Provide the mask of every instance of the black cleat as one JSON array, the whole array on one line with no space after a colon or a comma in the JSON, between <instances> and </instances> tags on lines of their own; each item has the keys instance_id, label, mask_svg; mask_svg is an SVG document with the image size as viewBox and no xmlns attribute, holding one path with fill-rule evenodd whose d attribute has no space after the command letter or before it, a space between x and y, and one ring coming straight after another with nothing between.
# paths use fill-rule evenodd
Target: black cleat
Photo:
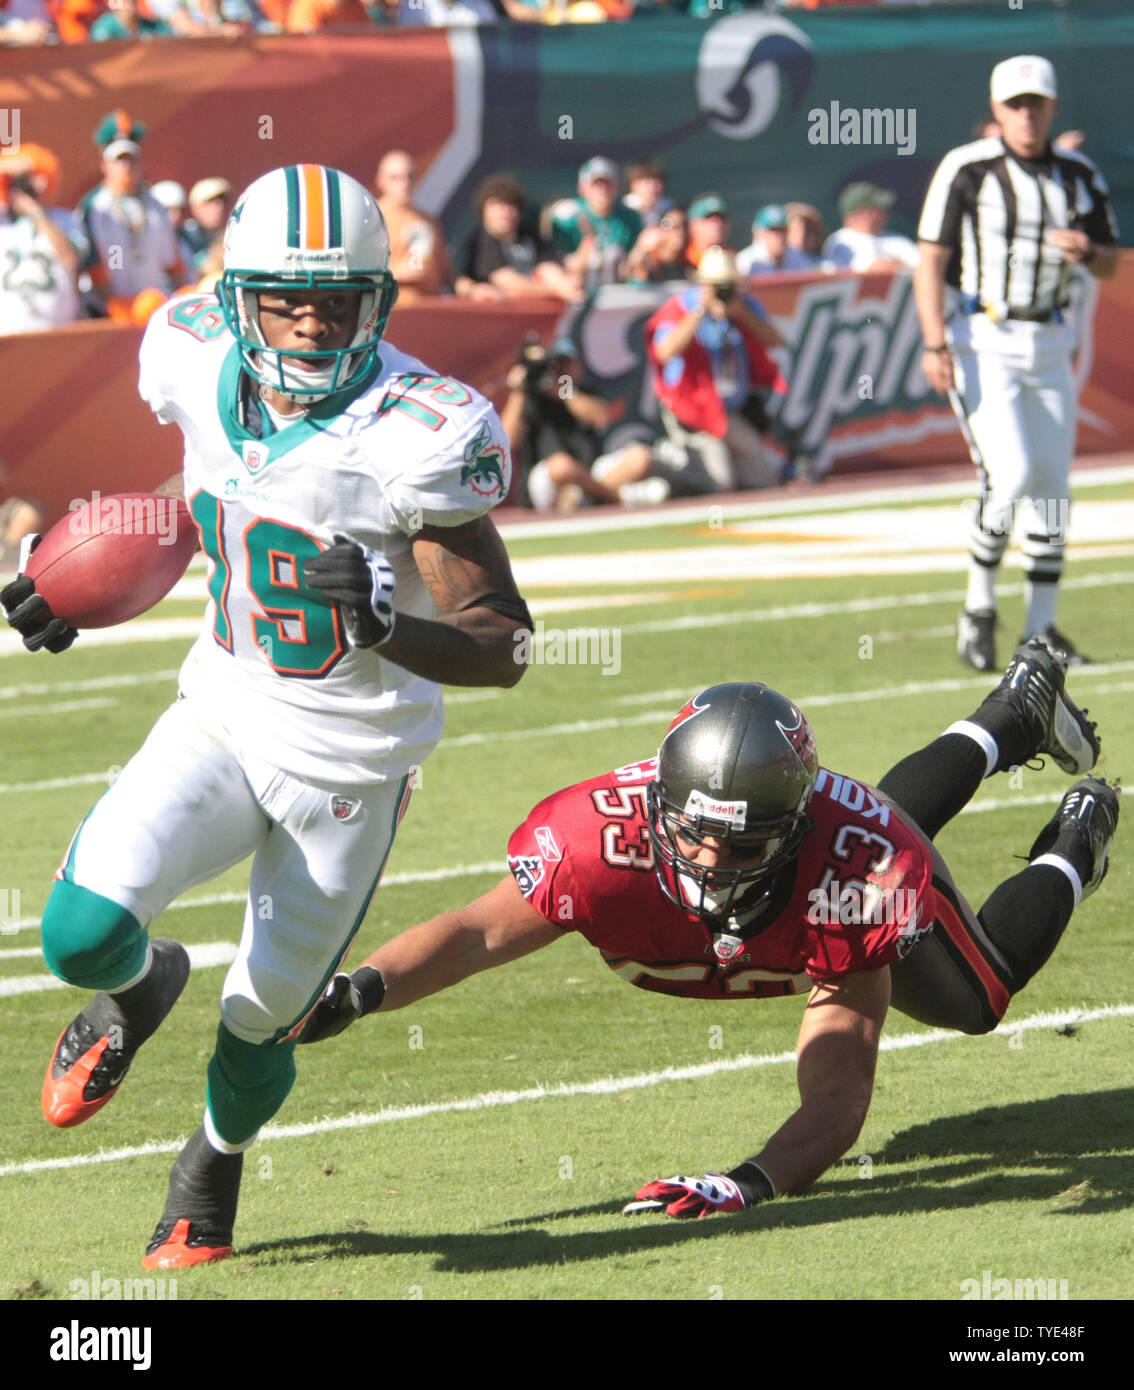
<instances>
[{"instance_id":1,"label":"black cleat","mask_svg":"<svg viewBox=\"0 0 1134 1390\"><path fill-rule=\"evenodd\" d=\"M997 616L993 610L966 611L962 611L958 621L958 638L957 655L963 663L978 671L990 671L996 668L995 631Z\"/></svg>"},{"instance_id":2,"label":"black cleat","mask_svg":"<svg viewBox=\"0 0 1134 1390\"><path fill-rule=\"evenodd\" d=\"M1018 649L997 688L986 698L986 702L1006 703L1018 710L1026 728L1026 742L1033 751L1028 756L1047 754L1068 774L1081 776L1094 766L1101 749L1095 726L1074 703L1064 689L1066 670L1064 661L1037 638L1033 638Z\"/></svg>"},{"instance_id":3,"label":"black cleat","mask_svg":"<svg viewBox=\"0 0 1134 1390\"><path fill-rule=\"evenodd\" d=\"M138 984L116 996L100 991L61 1034L46 1072L40 1100L45 1119L57 1127L75 1127L94 1115L114 1096L141 1046L169 1013L185 986L190 970L188 954L180 944L167 938L152 941L152 969Z\"/></svg>"},{"instance_id":4,"label":"black cleat","mask_svg":"<svg viewBox=\"0 0 1134 1390\"><path fill-rule=\"evenodd\" d=\"M149 1243L142 1264L146 1269L175 1269L224 1260L233 1254L233 1234L244 1153L224 1154L213 1149L202 1126L187 1143L171 1171L166 1207Z\"/></svg>"},{"instance_id":5,"label":"black cleat","mask_svg":"<svg viewBox=\"0 0 1134 1390\"><path fill-rule=\"evenodd\" d=\"M1074 828L1091 857L1092 872L1083 885L1082 898L1086 899L1106 877L1110 846L1117 828L1120 808L1120 789L1099 778L1085 777L1075 784L1065 795L1056 814L1041 831L1029 853L1030 862L1053 850L1060 835L1066 828Z\"/></svg>"}]
</instances>

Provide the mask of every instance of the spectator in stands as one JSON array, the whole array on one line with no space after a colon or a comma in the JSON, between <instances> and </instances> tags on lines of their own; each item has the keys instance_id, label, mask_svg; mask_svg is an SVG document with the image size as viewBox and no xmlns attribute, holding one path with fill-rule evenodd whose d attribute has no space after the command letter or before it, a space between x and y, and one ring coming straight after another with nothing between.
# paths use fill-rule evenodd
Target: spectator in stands
<instances>
[{"instance_id":1,"label":"spectator in stands","mask_svg":"<svg viewBox=\"0 0 1134 1390\"><path fill-rule=\"evenodd\" d=\"M703 253L694 284L672 296L646 323L646 341L661 417L667 436L705 476L706 490L727 491L773 485L780 481L780 470L765 452L760 435L769 427L761 392L786 386L766 350L783 342L757 298L744 292L734 253L724 247L711 247Z\"/></svg>"},{"instance_id":2,"label":"spectator in stands","mask_svg":"<svg viewBox=\"0 0 1134 1390\"><path fill-rule=\"evenodd\" d=\"M509 439L513 457L523 467L529 500L537 510L573 511L585 500L601 504L618 504L620 485L643 479L650 469L650 447L638 442L606 455L600 455L602 433L620 413L618 407L588 390L573 343L566 338L556 340L546 353L537 343L527 342L507 377L509 393L500 417Z\"/></svg>"},{"instance_id":3,"label":"spectator in stands","mask_svg":"<svg viewBox=\"0 0 1134 1390\"><path fill-rule=\"evenodd\" d=\"M624 278L626 259L643 229L642 220L636 211L618 202L619 172L614 162L602 157L593 157L579 169L577 198L559 200L550 207L550 239L561 256L567 273L582 277L585 290L590 291L600 284L616 282Z\"/></svg>"},{"instance_id":4,"label":"spectator in stands","mask_svg":"<svg viewBox=\"0 0 1134 1390\"><path fill-rule=\"evenodd\" d=\"M726 202L719 194L709 193L698 196L688 207L688 242L685 256L691 266L696 267L705 251L711 247L716 246L731 250L728 241L730 226L729 208Z\"/></svg>"},{"instance_id":5,"label":"spectator in stands","mask_svg":"<svg viewBox=\"0 0 1134 1390\"><path fill-rule=\"evenodd\" d=\"M384 155L378 165L374 181L378 204L386 223L391 245L390 269L399 284L399 304L410 303L423 296L437 296L452 287L453 272L445 246L442 230L436 220L414 207L411 200L416 171L412 157L406 151L394 150Z\"/></svg>"},{"instance_id":6,"label":"spectator in stands","mask_svg":"<svg viewBox=\"0 0 1134 1390\"><path fill-rule=\"evenodd\" d=\"M520 184L511 176L500 174L486 178L477 189L474 200L480 223L467 241L459 259L455 290L460 297L486 301L532 296L554 295L575 303L582 297L579 285L557 261L553 247L520 227L526 201Z\"/></svg>"},{"instance_id":7,"label":"spectator in stands","mask_svg":"<svg viewBox=\"0 0 1134 1390\"><path fill-rule=\"evenodd\" d=\"M94 20L89 31L91 41L146 40L174 34L173 28L165 21L139 12L137 0L108 0L108 9Z\"/></svg>"},{"instance_id":8,"label":"spectator in stands","mask_svg":"<svg viewBox=\"0 0 1134 1390\"><path fill-rule=\"evenodd\" d=\"M666 192L666 177L664 167L660 161L647 159L627 165L626 176L628 191L622 199L624 205L637 213L645 228L654 227L659 223L663 215L676 205Z\"/></svg>"},{"instance_id":9,"label":"spectator in stands","mask_svg":"<svg viewBox=\"0 0 1134 1390\"><path fill-rule=\"evenodd\" d=\"M788 216L785 208L775 203L760 209L754 219L752 228L753 242L737 255L737 266L742 275L765 274L781 271L806 271L816 268L819 263L818 259L788 245Z\"/></svg>"},{"instance_id":10,"label":"spectator in stands","mask_svg":"<svg viewBox=\"0 0 1134 1390\"><path fill-rule=\"evenodd\" d=\"M0 479L0 570L16 571L19 554L20 542L26 535L42 534L46 527L46 517L37 503L18 497L4 497L2 477Z\"/></svg>"},{"instance_id":11,"label":"spectator in stands","mask_svg":"<svg viewBox=\"0 0 1134 1390\"><path fill-rule=\"evenodd\" d=\"M177 236L182 263L187 269L193 266L195 257L198 253L199 243L186 232L188 217L188 200L186 192L182 185L174 180L163 180L150 186L149 192L164 208Z\"/></svg>"},{"instance_id":12,"label":"spectator in stands","mask_svg":"<svg viewBox=\"0 0 1134 1390\"><path fill-rule=\"evenodd\" d=\"M26 142L13 151L0 154L0 309L0 335L55 328L78 318L77 274L80 258L74 221L68 211L50 206L58 191L59 165L55 154L43 147Z\"/></svg>"},{"instance_id":13,"label":"spectator in stands","mask_svg":"<svg viewBox=\"0 0 1134 1390\"><path fill-rule=\"evenodd\" d=\"M192 33L197 36L209 37L224 36L237 36L263 24L263 15L253 0L188 0L187 9L188 18L193 26Z\"/></svg>"},{"instance_id":14,"label":"spectator in stands","mask_svg":"<svg viewBox=\"0 0 1134 1390\"><path fill-rule=\"evenodd\" d=\"M826 234L825 222L816 207L798 202L792 202L784 205L788 220L787 242L791 249L802 252L812 258L817 264L821 259L821 250Z\"/></svg>"},{"instance_id":15,"label":"spectator in stands","mask_svg":"<svg viewBox=\"0 0 1134 1390\"><path fill-rule=\"evenodd\" d=\"M87 42L90 36L90 27L104 8L103 0L46 0L60 39L64 43Z\"/></svg>"},{"instance_id":16,"label":"spectator in stands","mask_svg":"<svg viewBox=\"0 0 1134 1390\"><path fill-rule=\"evenodd\" d=\"M19 47L37 46L56 41L55 25L46 0L6 0L0 8L0 46Z\"/></svg>"},{"instance_id":17,"label":"spectator in stands","mask_svg":"<svg viewBox=\"0 0 1134 1390\"><path fill-rule=\"evenodd\" d=\"M156 289L167 295L182 285L185 273L175 234L164 207L143 187L141 147L146 127L132 121L123 110L110 113L98 127L93 138L100 151L102 182L81 199L77 212L89 250L84 268L89 272L94 312L108 311L114 314L143 289Z\"/></svg>"},{"instance_id":18,"label":"spectator in stands","mask_svg":"<svg viewBox=\"0 0 1134 1390\"><path fill-rule=\"evenodd\" d=\"M489 0L401 0L398 9L398 26L462 27L497 24L500 16Z\"/></svg>"},{"instance_id":19,"label":"spectator in stands","mask_svg":"<svg viewBox=\"0 0 1134 1390\"><path fill-rule=\"evenodd\" d=\"M840 196L838 206L843 225L824 242L822 256L833 269L860 272L917 267L919 259L918 247L909 238L885 233L889 212L896 199L895 193L865 182L856 182L849 185Z\"/></svg>"},{"instance_id":20,"label":"spectator in stands","mask_svg":"<svg viewBox=\"0 0 1134 1390\"><path fill-rule=\"evenodd\" d=\"M183 234L193 249L189 263L194 271L199 271L209 252L210 248L223 234L235 200L231 184L223 177L211 176L200 179L191 187L188 197L189 216L184 225Z\"/></svg>"},{"instance_id":21,"label":"spectator in stands","mask_svg":"<svg viewBox=\"0 0 1134 1390\"><path fill-rule=\"evenodd\" d=\"M288 33L308 33L339 26L359 26L372 27L372 20L360 0L291 0L286 16L285 28Z\"/></svg>"},{"instance_id":22,"label":"spectator in stands","mask_svg":"<svg viewBox=\"0 0 1134 1390\"><path fill-rule=\"evenodd\" d=\"M644 228L627 260L625 274L627 283L642 285L686 280L687 264L685 254L687 234L686 212L673 206L662 216L657 225Z\"/></svg>"}]
</instances>

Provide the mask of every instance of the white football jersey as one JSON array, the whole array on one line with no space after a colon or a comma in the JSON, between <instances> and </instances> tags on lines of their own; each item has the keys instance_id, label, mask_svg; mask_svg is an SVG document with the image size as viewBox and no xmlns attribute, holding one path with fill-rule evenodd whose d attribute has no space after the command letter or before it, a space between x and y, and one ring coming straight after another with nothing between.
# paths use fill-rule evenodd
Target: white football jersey
<instances>
[{"instance_id":1,"label":"white football jersey","mask_svg":"<svg viewBox=\"0 0 1134 1390\"><path fill-rule=\"evenodd\" d=\"M79 303L74 273L61 263L51 242L36 226L31 217L0 218L0 335L50 329L74 321L78 317Z\"/></svg>"},{"instance_id":2,"label":"white football jersey","mask_svg":"<svg viewBox=\"0 0 1134 1390\"><path fill-rule=\"evenodd\" d=\"M430 620L438 613L413 559L412 540L422 526L457 526L482 516L507 496L510 480L509 444L490 401L460 382L431 373L422 363L382 341L374 370L360 385L313 405L283 430L274 431L264 409L249 414L238 402L248 378L214 296L196 294L172 300L152 317L141 347L140 393L163 423L176 422L185 434L184 489L209 559L209 602L202 632L181 670L181 689L207 706L236 746L295 776L333 788L398 779L424 760L440 738L443 716L441 687L382 658L380 649L350 649L337 610L315 602L303 579L303 562L342 533L386 555L397 574L396 610ZM263 420L264 438L254 434L256 413Z\"/></svg>"}]
</instances>

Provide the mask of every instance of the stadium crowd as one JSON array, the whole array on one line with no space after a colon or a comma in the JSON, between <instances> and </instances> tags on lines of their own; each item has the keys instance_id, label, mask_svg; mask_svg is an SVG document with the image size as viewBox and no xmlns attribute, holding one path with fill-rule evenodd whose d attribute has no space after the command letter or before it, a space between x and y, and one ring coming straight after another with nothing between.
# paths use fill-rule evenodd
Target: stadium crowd
<instances>
[{"instance_id":1,"label":"stadium crowd","mask_svg":"<svg viewBox=\"0 0 1134 1390\"><path fill-rule=\"evenodd\" d=\"M489 25L504 22L556 24L622 21L654 15L679 14L706 20L750 8L818 9L836 6L881 4L888 0L784 0L763 5L760 0L369 0L181 0L4 0L0 7L0 45L20 46L97 41L234 35L251 31L265 33L303 33L355 27L436 27Z\"/></svg>"},{"instance_id":2,"label":"stadium crowd","mask_svg":"<svg viewBox=\"0 0 1134 1390\"><path fill-rule=\"evenodd\" d=\"M820 209L798 201L760 206L749 229L737 228L727 200L713 190L671 189L663 163L647 156L620 168L608 157L590 157L577 172L576 188L538 207L518 179L503 171L483 179L470 200L477 222L461 243L447 246L441 224L413 202L418 173L410 153L389 149L378 160L370 185L387 223L400 305L444 295L481 303L540 297L579 307L604 286L661 287L670 294L645 326L646 355L659 414L656 437L604 452L603 433L618 420L619 404L602 400L568 337L558 339L549 352L526 341L505 380L508 397L502 411L522 481L516 499L540 510L574 511L579 505L656 503L678 496L770 486L800 476L816 481L816 458L786 436L768 451L769 397L788 388L771 354L783 343L759 299L761 283L776 273L910 271L919 263L916 243L886 229L895 192L860 180L844 186L837 203L840 224L829 233ZM101 180L71 209L57 205L60 165L51 149L25 141L0 150L0 253L8 268L0 284L0 335L52 329L87 317L143 326L166 298L192 290L212 291L222 271L224 230L239 191L221 174L205 167L189 188L146 165L144 124L116 109L93 132ZM154 0L111 0L112 9L92 19L91 37L118 25L115 36L143 35L165 23L170 32L201 33L174 25L176 16L243 25L259 23L255 0ZM300 5L345 15L360 0L291 0L291 10ZM1073 150L1083 142L1082 132L1069 132L1057 142ZM400 0L406 4L453 9L448 0ZM58 0L61 5L94 7L100 0ZM8 0L8 17L33 0ZM986 117L973 135L996 134Z\"/></svg>"},{"instance_id":3,"label":"stadium crowd","mask_svg":"<svg viewBox=\"0 0 1134 1390\"><path fill-rule=\"evenodd\" d=\"M482 180L472 199L478 222L451 252L438 221L413 204L417 170L409 153L392 149L380 157L371 182L391 235L391 262L403 305L442 294L482 303L539 296L578 306L603 285L666 286L674 293L648 326L650 364L665 434L607 457L601 450L601 433L616 415L597 407L571 351L556 353L537 372L519 365L506 384L519 403L506 416L525 482L522 499L540 508L571 510L582 503L657 502L672 496L781 482L782 466L768 463L759 437L767 430L766 396L785 385L767 352L781 343L757 296L759 278L773 273L907 265L917 258L912 242L884 235L892 193L868 184L851 184L839 202L844 225L828 238L820 211L802 202L761 207L747 237L735 237L729 204L716 192L671 191L662 162L646 157L620 170L610 158L594 157L579 168L575 190L537 208L518 179L503 171ZM145 165L145 126L120 109L109 113L93 133L101 179L71 210L56 204L60 165L53 151L27 141L0 153L0 250L13 268L0 291L0 334L50 329L87 317L143 325L166 298L192 289L212 290L222 269L223 232L238 191L223 175L207 170L188 188ZM561 398L567 378L573 383L566 405Z\"/></svg>"}]
</instances>

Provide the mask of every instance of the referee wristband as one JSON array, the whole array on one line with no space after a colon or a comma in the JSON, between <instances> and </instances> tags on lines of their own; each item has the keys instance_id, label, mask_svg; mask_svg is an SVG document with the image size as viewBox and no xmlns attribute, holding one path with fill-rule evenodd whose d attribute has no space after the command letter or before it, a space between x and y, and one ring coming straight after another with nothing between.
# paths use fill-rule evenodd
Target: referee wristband
<instances>
[{"instance_id":1,"label":"referee wristband","mask_svg":"<svg viewBox=\"0 0 1134 1390\"><path fill-rule=\"evenodd\" d=\"M744 1199L746 1206L751 1206L762 1201L775 1199L776 1195L774 1184L766 1172L752 1160L748 1160L726 1174L736 1185Z\"/></svg>"}]
</instances>

